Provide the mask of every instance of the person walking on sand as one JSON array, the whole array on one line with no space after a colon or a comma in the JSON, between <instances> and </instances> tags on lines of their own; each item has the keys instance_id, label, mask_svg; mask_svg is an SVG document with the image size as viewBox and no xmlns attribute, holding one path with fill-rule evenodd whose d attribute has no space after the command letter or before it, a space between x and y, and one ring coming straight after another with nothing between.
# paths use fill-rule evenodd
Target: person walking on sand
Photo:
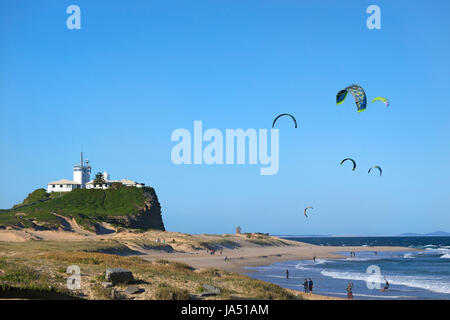
<instances>
[{"instance_id":1,"label":"person walking on sand","mask_svg":"<svg viewBox=\"0 0 450 320\"><path fill-rule=\"evenodd\" d=\"M313 290L313 282L311 278L309 278L308 287L309 293L311 294Z\"/></svg>"},{"instance_id":2,"label":"person walking on sand","mask_svg":"<svg viewBox=\"0 0 450 320\"><path fill-rule=\"evenodd\" d=\"M349 300L353 300L353 296L352 292L353 288L353 283L351 282L349 282L347 288L346 287L347 295L347 296Z\"/></svg>"},{"instance_id":3,"label":"person walking on sand","mask_svg":"<svg viewBox=\"0 0 450 320\"><path fill-rule=\"evenodd\" d=\"M313 262L317 261L316 260L316 256L313 257Z\"/></svg>"},{"instance_id":4,"label":"person walking on sand","mask_svg":"<svg viewBox=\"0 0 450 320\"><path fill-rule=\"evenodd\" d=\"M227 260L227 256L226 255L224 259L226 263Z\"/></svg>"},{"instance_id":5,"label":"person walking on sand","mask_svg":"<svg viewBox=\"0 0 450 320\"><path fill-rule=\"evenodd\" d=\"M304 292L307 293L308 293L308 281L306 277L303 283L304 288Z\"/></svg>"},{"instance_id":6,"label":"person walking on sand","mask_svg":"<svg viewBox=\"0 0 450 320\"><path fill-rule=\"evenodd\" d=\"M286 280L289 280L289 272L287 268L286 271Z\"/></svg>"}]
</instances>

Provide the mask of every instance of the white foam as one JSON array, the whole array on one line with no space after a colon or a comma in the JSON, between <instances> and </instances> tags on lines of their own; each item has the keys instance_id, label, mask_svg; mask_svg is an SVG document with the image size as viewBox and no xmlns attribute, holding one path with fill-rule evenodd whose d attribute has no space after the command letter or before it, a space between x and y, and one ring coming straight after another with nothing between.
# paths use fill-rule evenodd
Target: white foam
<instances>
[{"instance_id":1,"label":"white foam","mask_svg":"<svg viewBox=\"0 0 450 320\"><path fill-rule=\"evenodd\" d=\"M295 265L295 269L300 270L311 270L310 266L325 264L323 263L329 262L328 260L324 259L317 259L314 261L302 261L298 263Z\"/></svg>"},{"instance_id":2,"label":"white foam","mask_svg":"<svg viewBox=\"0 0 450 320\"><path fill-rule=\"evenodd\" d=\"M403 258L407 258L412 259L410 258L415 258L414 254L412 253L407 253L405 254L404 254Z\"/></svg>"},{"instance_id":3,"label":"white foam","mask_svg":"<svg viewBox=\"0 0 450 320\"><path fill-rule=\"evenodd\" d=\"M365 258L359 258L353 257L351 258L347 258L344 260L353 261L364 261L375 260L377 259Z\"/></svg>"},{"instance_id":4,"label":"white foam","mask_svg":"<svg viewBox=\"0 0 450 320\"><path fill-rule=\"evenodd\" d=\"M353 296L358 297L358 296L361 297L378 298L391 299L413 299L418 297L412 296L402 296L382 295L377 295L359 294L355 294L354 292ZM335 292L320 292L319 294L329 295L336 296L347 296L347 293Z\"/></svg>"},{"instance_id":5,"label":"white foam","mask_svg":"<svg viewBox=\"0 0 450 320\"><path fill-rule=\"evenodd\" d=\"M340 272L334 271L322 270L321 273L322 275L330 277L336 279L356 280L359 280L364 281L368 280L370 275L368 274L357 273L351 272Z\"/></svg>"},{"instance_id":6,"label":"white foam","mask_svg":"<svg viewBox=\"0 0 450 320\"><path fill-rule=\"evenodd\" d=\"M375 295L357 294L353 294L353 296L358 297L358 296L361 297L378 298L391 299L411 299L416 298L418 297L410 296L398 296L380 295Z\"/></svg>"},{"instance_id":7,"label":"white foam","mask_svg":"<svg viewBox=\"0 0 450 320\"><path fill-rule=\"evenodd\" d=\"M439 258L450 259L450 253L447 253L443 255Z\"/></svg>"},{"instance_id":8,"label":"white foam","mask_svg":"<svg viewBox=\"0 0 450 320\"><path fill-rule=\"evenodd\" d=\"M314 263L314 264L318 265L316 264L323 264L329 261L325 259L316 259Z\"/></svg>"},{"instance_id":9,"label":"white foam","mask_svg":"<svg viewBox=\"0 0 450 320\"><path fill-rule=\"evenodd\" d=\"M311 263L301 262L295 265L295 269L302 270L308 270L311 269L306 267L307 265L311 265Z\"/></svg>"},{"instance_id":10,"label":"white foam","mask_svg":"<svg viewBox=\"0 0 450 320\"><path fill-rule=\"evenodd\" d=\"M286 279L286 276L276 275L266 275L267 277L281 279ZM303 279L305 278L301 277L289 276L289 279Z\"/></svg>"},{"instance_id":11,"label":"white foam","mask_svg":"<svg viewBox=\"0 0 450 320\"><path fill-rule=\"evenodd\" d=\"M415 254L419 255L426 255L441 254L445 254L450 253L450 249L445 248L441 247L443 248L428 248L423 251L420 251Z\"/></svg>"},{"instance_id":12,"label":"white foam","mask_svg":"<svg viewBox=\"0 0 450 320\"><path fill-rule=\"evenodd\" d=\"M400 285L409 287L422 289L438 293L450 294L450 282L446 282L441 279L433 279L421 277L401 276L387 276L389 282L394 285ZM348 272L341 272L322 270L320 274L336 279L355 280L366 281L368 280L372 282L372 275L364 273Z\"/></svg>"}]
</instances>

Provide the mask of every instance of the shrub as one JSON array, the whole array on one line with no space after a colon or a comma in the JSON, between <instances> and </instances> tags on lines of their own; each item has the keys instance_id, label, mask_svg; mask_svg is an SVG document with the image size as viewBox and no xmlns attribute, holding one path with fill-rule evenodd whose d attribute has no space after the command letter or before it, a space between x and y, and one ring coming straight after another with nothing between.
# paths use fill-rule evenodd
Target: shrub
<instances>
[{"instance_id":1,"label":"shrub","mask_svg":"<svg viewBox=\"0 0 450 320\"><path fill-rule=\"evenodd\" d=\"M115 182L111 184L111 189L116 190L121 189L123 186L124 185L120 182Z\"/></svg>"},{"instance_id":2,"label":"shrub","mask_svg":"<svg viewBox=\"0 0 450 320\"><path fill-rule=\"evenodd\" d=\"M45 189L41 188L35 190L26 197L23 202L23 205L25 205L38 202L39 201L47 199L49 196L46 191Z\"/></svg>"},{"instance_id":3,"label":"shrub","mask_svg":"<svg viewBox=\"0 0 450 320\"><path fill-rule=\"evenodd\" d=\"M164 283L158 287L158 288L155 293L155 295L156 299L161 300L188 300L190 297L189 291L185 289L181 289L172 287Z\"/></svg>"}]
</instances>

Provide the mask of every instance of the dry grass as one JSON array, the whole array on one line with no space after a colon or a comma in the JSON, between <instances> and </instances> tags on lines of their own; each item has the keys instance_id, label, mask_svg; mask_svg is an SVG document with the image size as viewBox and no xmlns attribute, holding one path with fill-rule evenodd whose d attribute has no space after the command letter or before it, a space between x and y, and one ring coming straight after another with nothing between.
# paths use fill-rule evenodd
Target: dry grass
<instances>
[{"instance_id":1,"label":"dry grass","mask_svg":"<svg viewBox=\"0 0 450 320\"><path fill-rule=\"evenodd\" d=\"M70 292L72 296L86 297L90 299L111 299L111 289L106 289L101 286L107 268L116 267L125 268L132 271L139 286L146 291L142 294L134 296L135 299L188 299L193 295L199 293L199 289L205 284L213 285L221 290L221 295L207 299L228 299L231 295L249 298L270 299L292 299L296 296L284 289L275 285L252 279L246 276L222 271L212 268L195 270L187 264L165 260L159 260L151 262L135 256L129 256L125 257L112 254L93 252L75 251L35 252L25 249L22 255L18 252L0 257L0 286L5 290L10 287L19 288L45 290L51 290L67 294L68 290L64 288L68 276L65 272L68 265L79 265L81 270L82 282L81 290ZM124 298L132 298L123 293L127 286L114 288Z\"/></svg>"},{"instance_id":2,"label":"dry grass","mask_svg":"<svg viewBox=\"0 0 450 320\"><path fill-rule=\"evenodd\" d=\"M186 300L190 299L191 296L188 290L184 289L175 288L163 282L158 285L158 287L155 292L155 298L159 300Z\"/></svg>"},{"instance_id":3,"label":"dry grass","mask_svg":"<svg viewBox=\"0 0 450 320\"><path fill-rule=\"evenodd\" d=\"M152 262L136 256L123 256L114 253L130 250L122 241L110 239L109 240L57 241L29 241L25 243L8 243L0 242L0 291L10 288L18 288L48 290L89 299L111 299L111 288L107 289L102 286L106 269L119 267L132 271L139 287L145 290L142 294L130 296L124 293L125 287L114 287L119 296L128 299L187 299L191 296L200 293L204 284L208 284L221 289L221 295L206 299L229 299L233 297L268 299L294 299L299 297L287 290L275 285L261 281L252 279L247 276L209 268L196 270L187 264L161 259ZM65 284L69 275L65 272L70 265L78 265L81 270L81 289L76 291L68 291ZM222 240L207 237L204 242L212 246L221 246L236 245L235 241ZM183 235L183 241L187 241L195 246L202 242L191 236ZM266 242L273 242L269 239L253 239ZM176 243L180 243L181 236L177 238ZM142 245L146 242L141 240L138 244Z\"/></svg>"}]
</instances>

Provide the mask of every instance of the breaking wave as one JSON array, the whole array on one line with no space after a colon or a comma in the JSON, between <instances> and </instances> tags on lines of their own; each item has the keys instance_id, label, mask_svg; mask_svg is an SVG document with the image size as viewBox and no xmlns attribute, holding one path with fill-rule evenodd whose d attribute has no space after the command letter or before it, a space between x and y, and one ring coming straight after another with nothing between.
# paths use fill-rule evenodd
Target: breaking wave
<instances>
[{"instance_id":1,"label":"breaking wave","mask_svg":"<svg viewBox=\"0 0 450 320\"><path fill-rule=\"evenodd\" d=\"M407 286L407 287L416 288L427 290L433 292L439 293L450 294L450 283L437 279L422 278L418 277L404 276L389 276L388 279L391 284ZM340 272L334 271L322 270L320 274L336 279L368 281L373 278L371 274L351 272Z\"/></svg>"}]
</instances>

